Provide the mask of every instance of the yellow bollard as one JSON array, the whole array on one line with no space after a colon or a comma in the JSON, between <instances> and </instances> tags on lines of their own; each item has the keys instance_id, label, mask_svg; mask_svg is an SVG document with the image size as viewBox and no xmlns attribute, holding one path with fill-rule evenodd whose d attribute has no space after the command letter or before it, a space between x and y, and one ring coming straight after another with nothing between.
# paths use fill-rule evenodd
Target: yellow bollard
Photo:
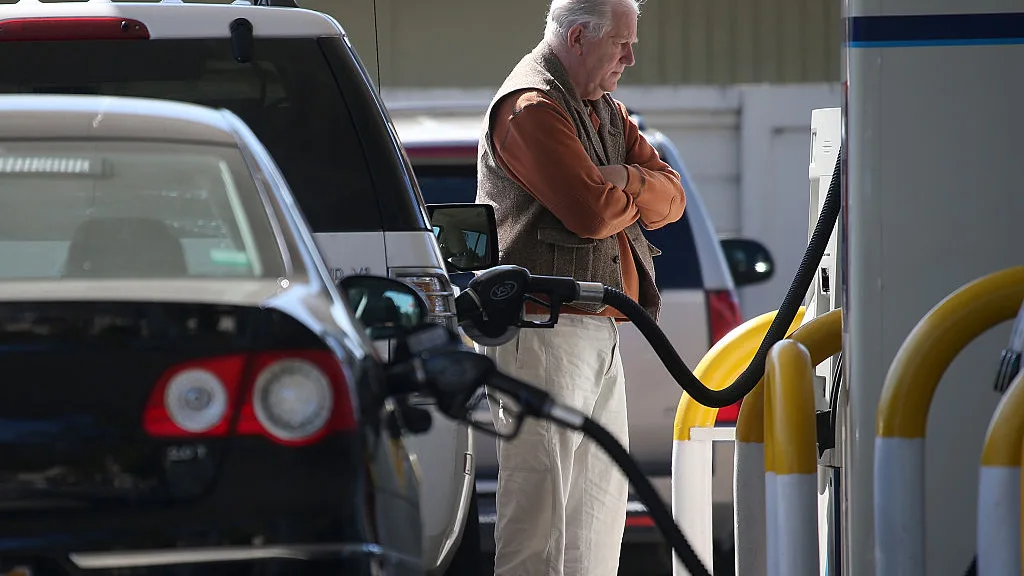
<instances>
[{"instance_id":1,"label":"yellow bollard","mask_svg":"<svg viewBox=\"0 0 1024 576\"><path fill-rule=\"evenodd\" d=\"M765 380L763 378L741 404L736 430L734 478L734 534L736 554L736 574L759 576L766 574L767 567L766 500L766 475L771 456L765 452L766 441L764 392ZM810 354L812 365L817 366L842 350L842 309L835 309L808 321L786 338L802 344Z\"/></svg>"},{"instance_id":2,"label":"yellow bollard","mask_svg":"<svg viewBox=\"0 0 1024 576\"><path fill-rule=\"evenodd\" d=\"M990 422L983 449L979 474L977 525L977 569L979 574L1020 574L1022 569L1020 544L1021 540L1020 494L1021 484L1021 448L1024 442L1024 373L1020 372L1014 379L1010 387L1003 395Z\"/></svg>"},{"instance_id":3,"label":"yellow bollard","mask_svg":"<svg viewBox=\"0 0 1024 576\"><path fill-rule=\"evenodd\" d=\"M713 549L711 479L712 446L710 441L693 441L689 431L694 427L714 427L718 409L701 405L684 392L681 396L675 416L672 454L672 508L675 519L689 539L698 557L711 567ZM693 370L694 375L709 388L721 389L732 383L751 362L777 312L769 312L747 321L731 331L713 346ZM687 573L673 553L673 574L680 575ZM800 307L789 331L801 325L805 309Z\"/></svg>"},{"instance_id":4,"label":"yellow bollard","mask_svg":"<svg viewBox=\"0 0 1024 576\"><path fill-rule=\"evenodd\" d=\"M768 576L817 576L819 567L817 511L817 454L813 364L811 355L802 344L787 338L773 346L768 355L764 388L765 448L765 490L768 557Z\"/></svg>"},{"instance_id":5,"label":"yellow bollard","mask_svg":"<svg viewBox=\"0 0 1024 576\"><path fill-rule=\"evenodd\" d=\"M980 278L965 285L948 296L934 307L920 320L900 347L889 369L882 391L877 413L874 471L874 515L877 576L904 575L925 575L924 500L924 442L929 409L936 387L949 366L962 349L993 326L1016 317L1024 295L1024 267L1013 267Z\"/></svg>"},{"instance_id":6,"label":"yellow bollard","mask_svg":"<svg viewBox=\"0 0 1024 576\"><path fill-rule=\"evenodd\" d=\"M761 315L745 322L731 331L709 350L693 370L693 374L709 389L721 390L734 382L752 361L778 311L773 311ZM676 441L688 441L690 429L694 427L709 427L714 426L719 408L703 406L683 391L678 405L674 425L674 437ZM805 308L800 306L788 331L787 336L800 326L805 313Z\"/></svg>"},{"instance_id":7,"label":"yellow bollard","mask_svg":"<svg viewBox=\"0 0 1024 576\"><path fill-rule=\"evenodd\" d=\"M776 478L775 455L774 451L764 449L768 445L774 445L774 429L769 426L763 426L764 420L763 415L771 411L771 396L764 393L764 388L768 387L774 378L774 369L769 367L769 363L774 361L766 357L766 372L756 387L761 389L762 437L764 442L762 455L764 462L764 471L761 475L760 498L762 505L761 516L762 532L765 551L766 564L762 573L774 575L779 574L778 547L777 512L775 508L777 500L774 496L777 492L776 487ZM770 526L773 530L766 530Z\"/></svg>"}]
</instances>

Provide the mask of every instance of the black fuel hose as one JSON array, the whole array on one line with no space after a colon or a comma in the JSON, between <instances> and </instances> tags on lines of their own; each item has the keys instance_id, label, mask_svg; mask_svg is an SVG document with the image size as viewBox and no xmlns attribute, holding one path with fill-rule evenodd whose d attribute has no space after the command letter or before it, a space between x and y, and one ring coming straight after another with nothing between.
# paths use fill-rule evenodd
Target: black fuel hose
<instances>
[{"instance_id":1,"label":"black fuel hose","mask_svg":"<svg viewBox=\"0 0 1024 576\"><path fill-rule=\"evenodd\" d=\"M624 314L646 338L668 371L685 392L702 405L718 408L729 406L740 400L753 389L764 374L766 358L769 349L785 337L808 291L838 218L840 207L840 189L842 152L840 150L825 201L809 243L795 277L777 313L752 361L740 376L729 386L720 390L713 390L707 387L690 371L658 324L642 306L621 291L604 285L602 302Z\"/></svg>"},{"instance_id":2,"label":"black fuel hose","mask_svg":"<svg viewBox=\"0 0 1024 576\"><path fill-rule=\"evenodd\" d=\"M648 512L657 527L691 576L712 576L685 537L658 493L628 452L612 435L609 431L589 418L585 418L579 430L603 448L608 455L624 473L640 499L646 506Z\"/></svg>"}]
</instances>

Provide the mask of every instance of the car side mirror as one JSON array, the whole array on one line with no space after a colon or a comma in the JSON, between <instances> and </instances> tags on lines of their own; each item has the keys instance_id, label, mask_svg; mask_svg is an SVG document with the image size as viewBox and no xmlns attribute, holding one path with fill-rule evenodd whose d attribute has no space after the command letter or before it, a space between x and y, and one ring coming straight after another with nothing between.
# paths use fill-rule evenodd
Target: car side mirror
<instances>
[{"instance_id":1,"label":"car side mirror","mask_svg":"<svg viewBox=\"0 0 1024 576\"><path fill-rule=\"evenodd\" d=\"M424 296L412 286L401 281L385 277L369 275L350 275L339 281L338 288L345 294L351 310L358 321L363 324L367 335L371 340L384 340L401 337L426 322L428 307Z\"/></svg>"},{"instance_id":2,"label":"car side mirror","mask_svg":"<svg viewBox=\"0 0 1024 576\"><path fill-rule=\"evenodd\" d=\"M498 239L496 223L493 207L489 204L459 203L450 204L431 204L427 207L433 230L441 250L446 269L449 273L478 271L491 268L498 265Z\"/></svg>"},{"instance_id":3,"label":"car side mirror","mask_svg":"<svg viewBox=\"0 0 1024 576\"><path fill-rule=\"evenodd\" d=\"M736 287L747 286L764 282L770 279L774 274L774 262L770 252L762 243L752 239L742 238L726 238L719 241Z\"/></svg>"}]
</instances>

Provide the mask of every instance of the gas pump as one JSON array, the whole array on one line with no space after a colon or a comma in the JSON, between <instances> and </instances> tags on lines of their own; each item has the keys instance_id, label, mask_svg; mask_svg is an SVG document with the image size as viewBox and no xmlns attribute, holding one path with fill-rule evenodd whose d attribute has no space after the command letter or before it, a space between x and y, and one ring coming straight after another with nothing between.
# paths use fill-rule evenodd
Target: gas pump
<instances>
[{"instance_id":1,"label":"gas pump","mask_svg":"<svg viewBox=\"0 0 1024 576\"><path fill-rule=\"evenodd\" d=\"M836 451L840 482L842 573L859 576L885 575L875 567L880 543L874 521L876 428L883 384L898 349L924 315L947 295L975 279L1020 263L1020 214L1024 214L1024 195L1019 192L1020 159L1016 153L1024 127L1024 108L1020 103L1024 77L1016 72L1024 59L1024 13L1024 3L988 0L928 2L909 0L846 0L846 44L844 64L843 144L846 162L839 249L840 295L843 313L843 375L839 400L840 420ZM926 575L962 575L976 553L978 469L985 433L1000 396L991 387L998 352L1008 340L1009 326L1003 323L966 346L943 376L928 413L923 470Z\"/></svg>"}]
</instances>

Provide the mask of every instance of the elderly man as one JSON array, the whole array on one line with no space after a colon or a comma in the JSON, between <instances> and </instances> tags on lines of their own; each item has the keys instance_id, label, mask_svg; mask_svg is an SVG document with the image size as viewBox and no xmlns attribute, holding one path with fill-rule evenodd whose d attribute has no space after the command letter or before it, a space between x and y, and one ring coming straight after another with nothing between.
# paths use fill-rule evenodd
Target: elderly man
<instances>
[{"instance_id":1,"label":"elderly man","mask_svg":"<svg viewBox=\"0 0 1024 576\"><path fill-rule=\"evenodd\" d=\"M543 41L513 69L489 105L478 160L478 201L494 205L499 229L501 263L523 266L535 274L566 276L616 287L640 302L657 319L661 300L655 284L652 257L659 252L647 242L640 228L654 229L679 220L686 204L678 174L664 163L628 115L624 106L610 96L626 67L633 65L639 7L635 0L552 0ZM628 482L599 447L579 434L546 422L526 421L515 440L499 441L495 574L501 576L609 576L617 573L628 492ZM624 376L618 346L617 323L625 320L618 311L602 306L581 305L565 311L554 329L523 330L512 343L484 350L503 371L540 386L561 401L594 418L628 446ZM545 308L528 303L527 317L547 317ZM492 397L492 415L501 417Z\"/></svg>"}]
</instances>

